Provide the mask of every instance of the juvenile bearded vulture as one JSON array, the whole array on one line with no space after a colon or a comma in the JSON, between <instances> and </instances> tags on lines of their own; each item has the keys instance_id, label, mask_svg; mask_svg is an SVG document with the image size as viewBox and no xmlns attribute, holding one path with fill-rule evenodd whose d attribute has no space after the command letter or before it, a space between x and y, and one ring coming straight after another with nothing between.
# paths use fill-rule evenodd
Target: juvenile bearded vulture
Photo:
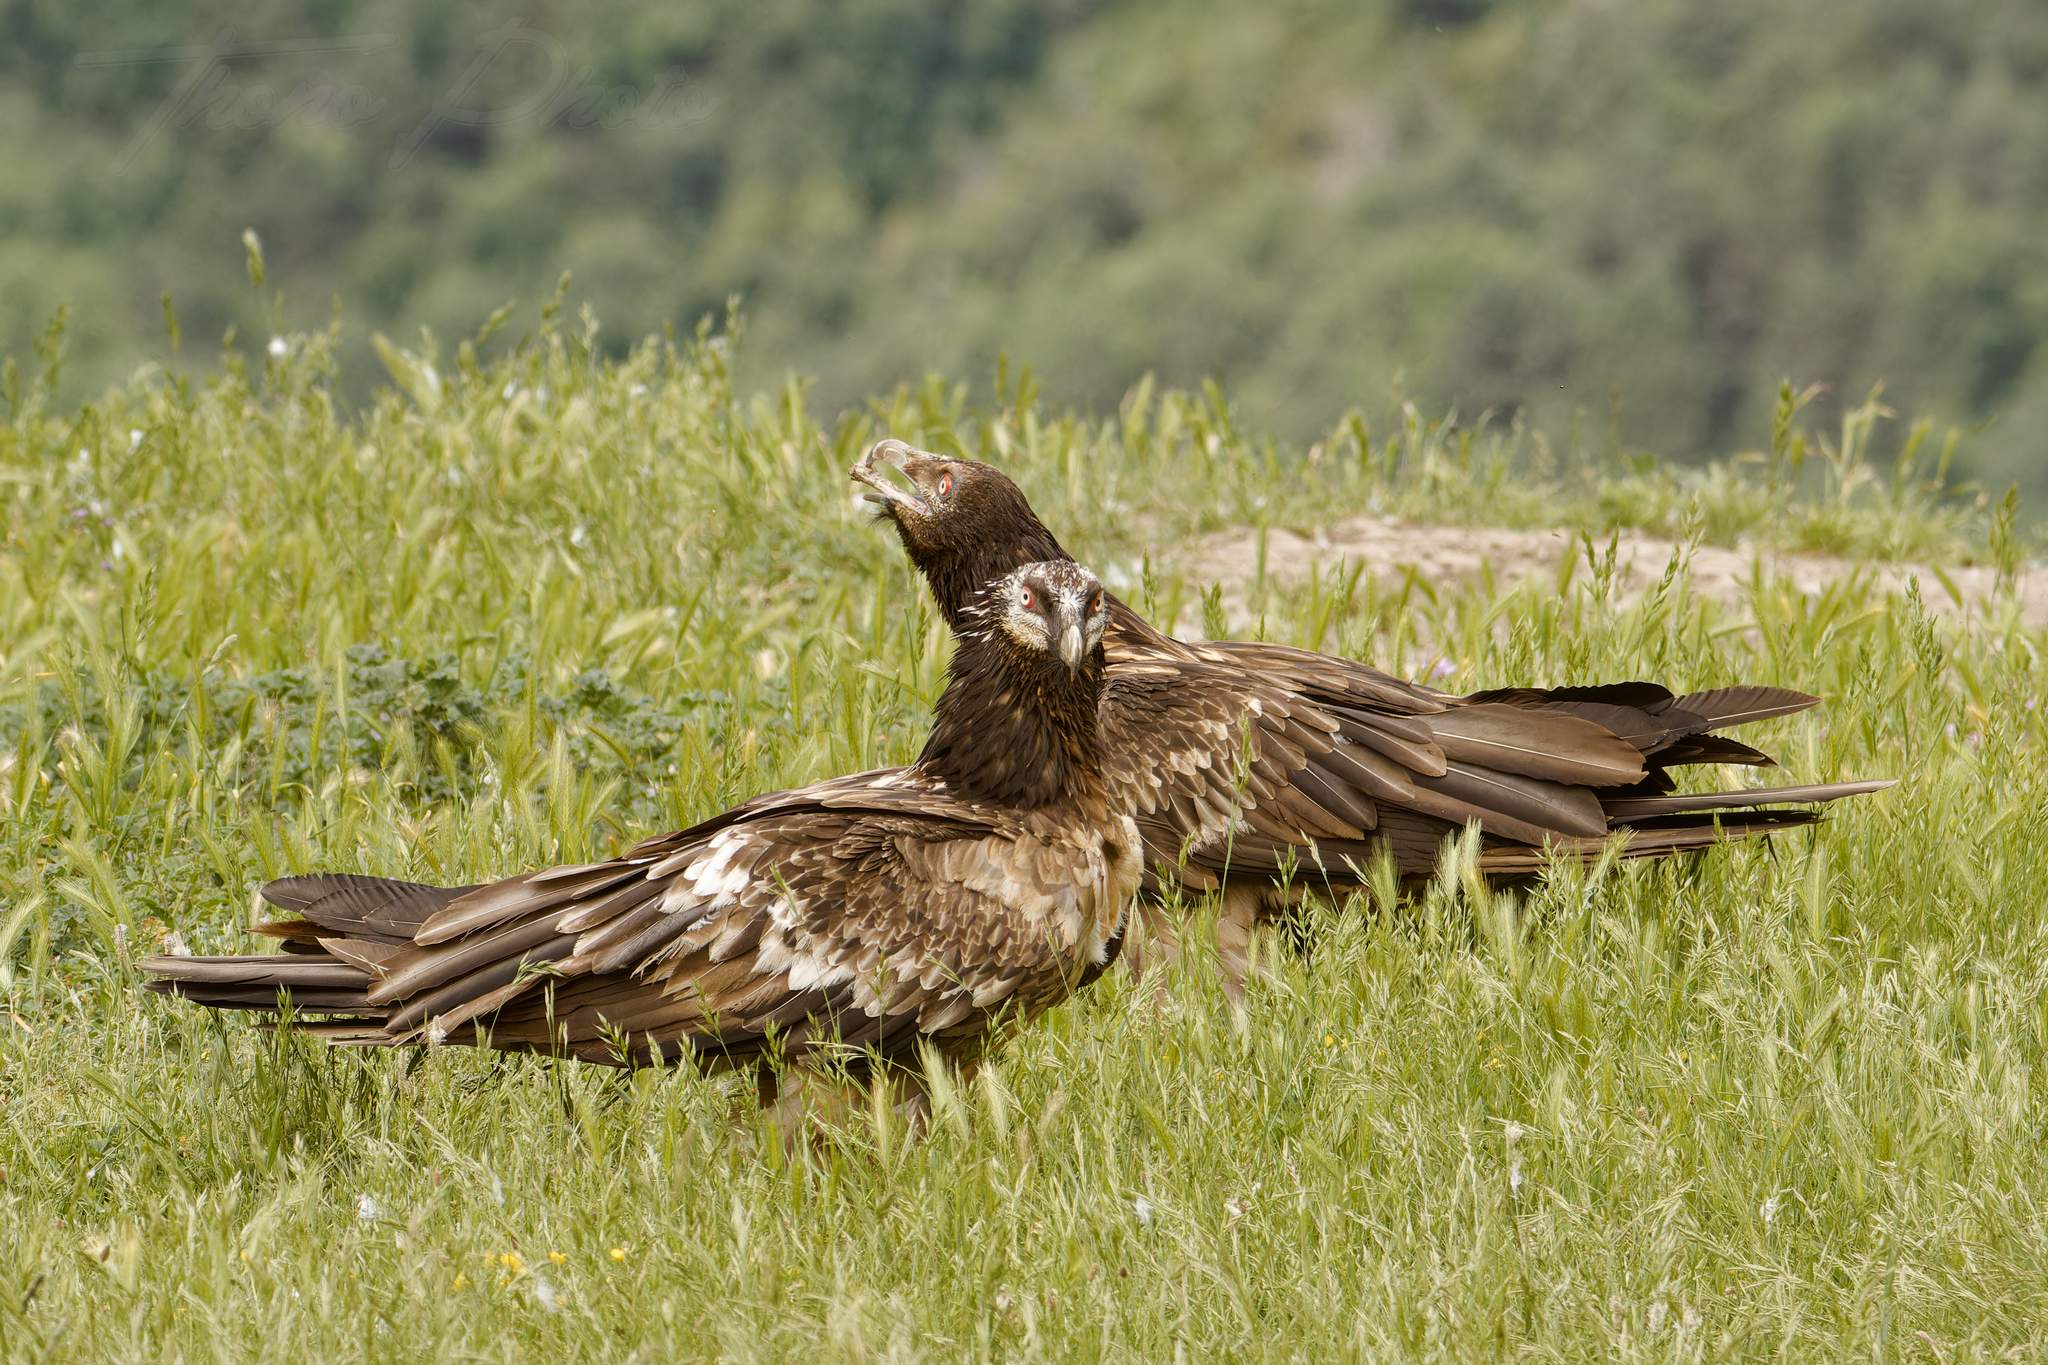
<instances>
[{"instance_id":1,"label":"juvenile bearded vulture","mask_svg":"<svg viewBox=\"0 0 2048 1365\"><path fill-rule=\"evenodd\" d=\"M1093 575L1066 560L1006 568L959 602L956 649L927 743L914 764L762 796L689 829L651 839L612 861L533 872L484 885L442 888L345 873L292 877L263 886L260 898L297 916L255 926L285 949L272 955L146 958L149 987L213 1007L275 1011L288 992L295 1026L338 1042L388 1046L432 1041L554 1054L603 1063L690 1061L705 1069L755 1068L764 1105L777 1099L782 1061L820 1063L829 1049L856 1082L884 1067L915 1093L918 1046L927 1041L957 1064L976 1059L997 1016L1029 1019L1101 971L1140 877L1139 835L1106 776L1097 716L1108 602Z\"/></svg>"},{"instance_id":2,"label":"juvenile bearded vulture","mask_svg":"<svg viewBox=\"0 0 2048 1365\"><path fill-rule=\"evenodd\" d=\"M1549 851L1590 860L1625 832L1624 857L1660 856L1812 823L1818 815L1779 803L1818 803L1884 788L1887 782L1855 782L1678 796L1668 770L1688 764L1771 765L1770 757L1715 731L1809 708L1818 698L1777 687L1738 686L1683 695L1646 681L1552 689L1502 689L1458 697L1407 682L1352 660L1258 641L1181 642L1154 629L1126 604L1110 597L1102 723L1113 800L1132 811L1143 839L1148 888L1157 886L1163 869L1192 889L1224 892L1219 937L1227 972L1241 971L1244 939L1254 918L1281 908L1275 879L1291 868L1294 886L1343 898L1383 849L1403 878L1430 874L1447 836L1476 821L1483 833L1479 864L1489 874L1522 879L1542 871ZM1008 477L984 462L944 458L887 439L870 448L850 471L890 521L946 618L957 628L976 584L1019 563L1070 558ZM1148 933L1155 941L1168 930L1148 908ZM1125 950L1142 957L1146 934Z\"/></svg>"}]
</instances>

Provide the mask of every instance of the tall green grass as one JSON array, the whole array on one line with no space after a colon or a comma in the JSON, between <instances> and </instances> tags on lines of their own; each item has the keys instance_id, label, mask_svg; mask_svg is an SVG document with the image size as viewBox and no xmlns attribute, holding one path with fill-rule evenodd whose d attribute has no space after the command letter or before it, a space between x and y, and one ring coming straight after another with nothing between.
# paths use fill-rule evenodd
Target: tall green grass
<instances>
[{"instance_id":1,"label":"tall green grass","mask_svg":"<svg viewBox=\"0 0 2048 1365\"><path fill-rule=\"evenodd\" d=\"M754 398L733 392L723 336L649 342L615 365L598 359L593 324L555 312L498 358L385 345L392 383L367 412L342 414L327 390L333 336L286 336L260 373L150 374L78 412L49 410L33 364L14 373L0 445L0 996L0 1341L8 1358L1172 1358L2034 1356L2048 1343L2042 1068L2048 1028L2041 642L2002 596L1948 618L1855 581L1811 600L1767 577L1735 608L1689 593L1682 562L1660 590L1624 603L1595 563L1557 590L1345 579L1269 587L1253 631L1377 660L1440 652L1457 687L1656 676L1687 687L1750 679L1824 692L1825 709L1758 734L1799 780L1897 775L1896 791L1839 807L1819 830L1678 865L1570 869L1526 896L1490 893L1454 858L1420 899L1325 909L1311 956L1274 951L1272 979L1234 1010L1201 960L1157 1004L1117 976L1020 1034L976 1081L941 1094L928 1141L860 1123L832 1148L786 1161L725 1084L669 1074L613 1075L439 1049L421 1059L328 1050L138 993L133 960L173 934L197 951L233 948L255 882L315 866L457 881L600 855L764 789L910 757L941 678L946 640L896 548L852 503L843 468L880 432L1002 460L1073 548L1161 618L1191 629L1223 607L1176 571L1176 548L1204 527L1315 522L1375 509L1446 521L1631 526L1940 561L2017 554L2015 520L1934 484L1924 440L1902 467L1872 433L1802 434L1793 401L1768 457L1699 473L1564 468L1528 432L1409 419L1383 433L1349 421L1312 451L1282 451L1236 428L1219 395L1135 392L1113 421L1051 413L1017 374L980 396L933 380L820 429L797 386Z\"/></svg>"}]
</instances>

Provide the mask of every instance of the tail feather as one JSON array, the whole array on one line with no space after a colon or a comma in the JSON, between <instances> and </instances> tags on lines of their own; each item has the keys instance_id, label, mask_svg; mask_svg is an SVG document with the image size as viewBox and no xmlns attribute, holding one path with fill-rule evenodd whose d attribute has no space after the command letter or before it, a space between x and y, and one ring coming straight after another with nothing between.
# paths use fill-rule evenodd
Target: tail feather
<instances>
[{"instance_id":1,"label":"tail feather","mask_svg":"<svg viewBox=\"0 0 2048 1365\"><path fill-rule=\"evenodd\" d=\"M1665 857L1755 838L1765 838L1786 830L1815 825L1823 819L1818 811L1776 808L1734 810L1703 819L1698 815L1655 817L1615 827L1614 836L1626 836L1619 855L1625 859ZM1605 851L1609 840L1585 839L1540 848L1521 845L1497 845L1486 848L1478 858L1481 872L1508 877L1527 877L1543 872L1552 859L1560 855L1591 863Z\"/></svg>"},{"instance_id":2,"label":"tail feather","mask_svg":"<svg viewBox=\"0 0 2048 1365\"><path fill-rule=\"evenodd\" d=\"M212 1008L275 1011L285 997L298 1009L348 1016L344 1025L360 1034L380 1033L390 1007L370 999L372 988L385 974L387 962L409 944L416 926L472 887L444 888L346 873L284 878L264 885L258 893L262 901L300 917L254 924L254 932L279 941L279 952L212 957L158 955L145 958L139 965L150 977L146 989L179 996Z\"/></svg>"},{"instance_id":3,"label":"tail feather","mask_svg":"<svg viewBox=\"0 0 2048 1365\"><path fill-rule=\"evenodd\" d=\"M1614 825L1634 825L1646 818L1696 812L1747 810L1782 804L1822 803L1888 789L1896 783L1888 779L1675 795L1613 798L1603 802L1604 812Z\"/></svg>"},{"instance_id":4,"label":"tail feather","mask_svg":"<svg viewBox=\"0 0 2048 1365\"><path fill-rule=\"evenodd\" d=\"M142 959L141 969L171 981L197 985L269 983L276 987L333 987L366 985L368 977L361 970L333 960L310 959L302 955L265 954L209 957L188 956L153 956Z\"/></svg>"},{"instance_id":5,"label":"tail feather","mask_svg":"<svg viewBox=\"0 0 2048 1365\"><path fill-rule=\"evenodd\" d=\"M145 982L147 989L178 995L209 1006L275 1009L283 992L302 1008L367 1010L370 975L360 968L331 957L292 953L202 957L157 955L144 958L138 967L155 979Z\"/></svg>"}]
</instances>

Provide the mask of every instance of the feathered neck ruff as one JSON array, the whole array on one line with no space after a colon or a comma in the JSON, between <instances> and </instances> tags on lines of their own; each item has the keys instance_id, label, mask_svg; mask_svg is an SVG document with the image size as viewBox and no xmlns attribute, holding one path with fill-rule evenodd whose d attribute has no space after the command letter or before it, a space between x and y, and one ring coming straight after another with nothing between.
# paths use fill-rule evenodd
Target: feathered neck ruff
<instances>
[{"instance_id":1,"label":"feathered neck ruff","mask_svg":"<svg viewBox=\"0 0 2048 1365\"><path fill-rule=\"evenodd\" d=\"M1076 671L1050 655L1017 642L995 621L985 590L961 614L946 687L937 704L933 728L916 765L943 779L951 789L971 799L1030 809L1085 799L1102 791L1102 749L1098 711L1104 664L1099 643Z\"/></svg>"}]
</instances>

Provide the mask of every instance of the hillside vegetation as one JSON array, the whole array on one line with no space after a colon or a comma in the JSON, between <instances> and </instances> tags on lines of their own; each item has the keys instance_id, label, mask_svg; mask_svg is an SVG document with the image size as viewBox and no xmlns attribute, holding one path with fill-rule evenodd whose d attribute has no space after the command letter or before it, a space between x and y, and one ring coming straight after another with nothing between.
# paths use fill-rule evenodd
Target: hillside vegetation
<instances>
[{"instance_id":1,"label":"hillside vegetation","mask_svg":"<svg viewBox=\"0 0 2048 1365\"><path fill-rule=\"evenodd\" d=\"M751 379L772 386L787 369L821 377L809 400L821 415L923 373L985 374L1002 351L1035 365L1055 403L1106 413L1144 373L1181 387L1220 378L1258 429L1307 442L1349 409L1521 413L1560 446L1699 459L1732 449L1765 426L1778 380L1823 384L1830 422L1882 384L1895 409L1989 428L1966 446L1964 474L2045 493L2036 439L2048 409L2048 9L2030 0L1787 6L1763 1L1536 4L1523 0L1318 0L1195 9L1165 0L988 0L819 7L786 0L527 8L517 23L443 3L341 0L271 6L259 23L220 0L123 3L79 8L14 5L0 59L0 108L17 134L0 204L0 350L19 354L60 305L72 304L76 345L65 393L81 398L161 352L166 291L204 355L230 324L253 355L277 326L240 288L239 233L255 227L294 297L293 326L321 326L334 299L369 328L452 337L567 268L624 340L693 320L738 293L754 320ZM380 371L364 345L346 350L349 394L363 396Z\"/></svg>"},{"instance_id":2,"label":"hillside vegetation","mask_svg":"<svg viewBox=\"0 0 2048 1365\"><path fill-rule=\"evenodd\" d=\"M1349 424L1296 459L1239 430L1218 394L1137 393L1102 424L1050 416L1021 374L978 397L942 384L888 394L821 430L796 389L741 397L725 336L637 345L619 362L560 313L535 330L511 322L500 359L386 349L393 379L353 418L336 411L331 338L296 334L257 368L136 383L73 411L24 371L0 443L0 1280L0 1341L8 1358L999 1358L1986 1357L2042 1351L2048 1190L2039 1158L2048 996L2041 641L2000 593L1937 620L1923 597L1852 580L1812 598L1765 577L1734 607L1691 593L1682 555L1658 590L1623 604L1598 563L1601 527L1668 524L1687 540L1817 541L1852 554L2017 563L2011 520L1849 458L1803 494L1777 464L1532 472L1527 438L1412 420L1382 433ZM849 499L844 467L880 431L1002 460L1070 543L1162 622L1269 636L1437 672L1454 688L1654 676L1691 688L1744 679L1824 692L1823 710L1760 730L1795 780L1896 775L1902 787L1840 807L1818 830L1677 865L1569 869L1527 896L1489 893L1452 856L1417 901L1318 909L1313 955L1281 951L1241 1009L1201 961L1157 1003L1117 975L1021 1034L975 1082L942 1094L928 1141L858 1121L831 1147L786 1163L729 1084L673 1074L618 1075L437 1049L421 1058L321 1049L139 993L134 959L166 942L232 949L255 882L310 867L462 881L606 853L762 790L911 756L943 672L945 637L894 544ZM1302 525L1375 507L1437 520L1568 521L1595 533L1576 572L1516 588L1339 577L1263 586L1250 621L1171 567L1190 532L1231 522ZM1820 440L1788 404L1781 456Z\"/></svg>"}]
</instances>

